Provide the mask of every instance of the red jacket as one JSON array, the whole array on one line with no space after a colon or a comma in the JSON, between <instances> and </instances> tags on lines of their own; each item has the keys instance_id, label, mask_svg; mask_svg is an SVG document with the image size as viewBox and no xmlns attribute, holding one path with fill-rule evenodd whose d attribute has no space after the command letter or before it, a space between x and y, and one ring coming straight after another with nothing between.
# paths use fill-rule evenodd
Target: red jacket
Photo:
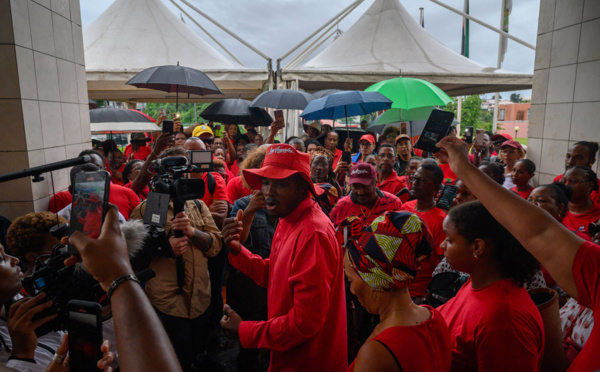
<instances>
[{"instance_id":1,"label":"red jacket","mask_svg":"<svg viewBox=\"0 0 600 372\"><path fill-rule=\"evenodd\" d=\"M343 264L343 252L335 237L334 229L329 219L308 196L293 212L280 220L274 235L270 259L263 259L244 248L239 255L229 255L230 263L258 284L268 288L268 321L242 321L239 330L240 343L245 348L265 348L271 350L270 371L345 371L347 367L347 344L346 313Z\"/></svg>"}]
</instances>

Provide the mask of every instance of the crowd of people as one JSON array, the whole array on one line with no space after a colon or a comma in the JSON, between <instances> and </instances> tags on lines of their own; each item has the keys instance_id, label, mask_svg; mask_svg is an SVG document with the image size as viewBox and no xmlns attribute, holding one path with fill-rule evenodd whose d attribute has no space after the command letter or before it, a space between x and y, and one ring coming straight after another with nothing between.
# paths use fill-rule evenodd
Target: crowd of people
<instances>
[{"instance_id":1,"label":"crowd of people","mask_svg":"<svg viewBox=\"0 0 600 372\"><path fill-rule=\"evenodd\" d=\"M105 170L111 174L108 211L98 240L76 232L68 238L53 235L52 227L70 221L73 188L54 194L45 212L31 213L13 220L0 253L1 296L5 305L0 331L0 360L5 367L23 371L68 370L64 332L51 332L37 339L35 329L55 316L35 317L52 303L23 293L21 278L32 273L37 261L51 255L58 243L72 243L82 254L67 259L67 266L79 261L109 294L112 319L104 323L106 343L98 367L105 370L224 371L224 367L211 357L225 346L223 332L239 341L236 370L257 371L264 364L274 371L540 371L550 356L551 330L562 336L562 354L551 370L591 371L600 369L600 331L594 330L594 314L600 310L600 181L593 170L599 143L583 141L571 145L565 157L565 171L548 184L534 186L536 164L527 157L526 148L507 134L486 132L481 147L457 137L455 130L438 143L439 151L432 154L412 147L414 138L400 132L364 133L356 145L350 137L340 144L340 133L316 122L305 126L306 135L279 141L277 137L285 123L275 120L264 138L255 127L245 126L243 135L238 125L198 124L185 128L175 119L175 134L132 135L130 145L122 152L111 139L83 153L92 161L70 169L71 185L78 173ZM152 257L148 263L157 276L140 286L128 258L131 243L127 231L152 208L153 164L157 159L188 156L188 150L212 151L214 171L188 174L203 181L202 198L186 201L182 212L169 202L164 230L174 255ZM538 288L557 294L560 323L543 318L529 290ZM442 190L455 186L457 191L448 209L438 202ZM157 125L168 118L160 114Z\"/></svg>"}]
</instances>

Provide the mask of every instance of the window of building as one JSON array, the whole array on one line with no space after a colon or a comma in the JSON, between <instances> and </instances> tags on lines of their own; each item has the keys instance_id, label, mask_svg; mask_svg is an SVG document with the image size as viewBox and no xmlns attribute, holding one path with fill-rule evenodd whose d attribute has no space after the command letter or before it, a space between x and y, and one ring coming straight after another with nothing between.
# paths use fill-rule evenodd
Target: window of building
<instances>
[{"instance_id":1,"label":"window of building","mask_svg":"<svg viewBox=\"0 0 600 372\"><path fill-rule=\"evenodd\" d=\"M501 109L499 113L499 120L503 121L504 119L505 121L505 109Z\"/></svg>"}]
</instances>

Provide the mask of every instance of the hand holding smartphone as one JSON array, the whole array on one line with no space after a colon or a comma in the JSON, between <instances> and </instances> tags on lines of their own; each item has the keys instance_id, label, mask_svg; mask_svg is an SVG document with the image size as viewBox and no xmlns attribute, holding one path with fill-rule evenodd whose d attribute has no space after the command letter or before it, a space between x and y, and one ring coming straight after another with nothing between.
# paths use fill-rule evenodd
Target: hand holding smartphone
<instances>
[{"instance_id":1,"label":"hand holding smartphone","mask_svg":"<svg viewBox=\"0 0 600 372\"><path fill-rule=\"evenodd\" d=\"M480 147L484 145L484 129L476 129L475 136L474 146Z\"/></svg>"},{"instance_id":2,"label":"hand holding smartphone","mask_svg":"<svg viewBox=\"0 0 600 372\"><path fill-rule=\"evenodd\" d=\"M449 210L456 195L458 191L458 187L451 185L444 185L439 198L436 204L436 208L437 207L444 210Z\"/></svg>"},{"instance_id":3,"label":"hand holding smartphone","mask_svg":"<svg viewBox=\"0 0 600 372\"><path fill-rule=\"evenodd\" d=\"M76 175L73 187L73 199L71 207L70 226L70 232L80 231L94 239L98 238L108 205L110 185L110 174L105 171L99 171L97 172L81 172ZM72 254L79 254L78 250L69 244L68 251Z\"/></svg>"},{"instance_id":4,"label":"hand holding smartphone","mask_svg":"<svg viewBox=\"0 0 600 372\"><path fill-rule=\"evenodd\" d=\"M162 124L163 133L167 133L171 135L174 133L174 121L170 120L164 120Z\"/></svg>"},{"instance_id":5,"label":"hand holding smartphone","mask_svg":"<svg viewBox=\"0 0 600 372\"><path fill-rule=\"evenodd\" d=\"M101 349L103 338L101 318L102 308L98 303L76 300L70 300L67 305L67 309L69 317L68 323L69 359L70 370L74 372L100 371L97 367L97 363L103 356Z\"/></svg>"},{"instance_id":6,"label":"hand holding smartphone","mask_svg":"<svg viewBox=\"0 0 600 372\"><path fill-rule=\"evenodd\" d=\"M433 153L437 153L440 149L435 146L440 140L446 136L454 118L454 113L435 109L431 113L429 119L428 119L422 132L414 146L416 148Z\"/></svg>"}]
</instances>

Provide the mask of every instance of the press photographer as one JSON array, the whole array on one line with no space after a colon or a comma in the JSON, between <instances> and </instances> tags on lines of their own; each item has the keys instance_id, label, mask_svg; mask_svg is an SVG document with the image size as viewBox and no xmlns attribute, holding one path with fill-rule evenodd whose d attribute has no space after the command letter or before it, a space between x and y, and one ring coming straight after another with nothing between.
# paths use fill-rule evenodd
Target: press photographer
<instances>
[{"instance_id":1,"label":"press photographer","mask_svg":"<svg viewBox=\"0 0 600 372\"><path fill-rule=\"evenodd\" d=\"M210 303L210 281L207 265L207 258L215 256L221 250L221 235L215 224L208 207L196 197L191 200L182 200L187 198L185 194L192 196L197 190L190 181L203 181L182 179L183 173L188 173L187 158L188 153L181 148L175 147L164 150L160 155L159 159L151 164L157 174L151 183L154 191L159 191L169 196L164 228L175 255L181 258L184 264L183 285L179 286L177 272L176 258L155 257L150 263L150 267L156 272L156 277L146 284L146 293L165 328L184 371L190 371L205 347L209 319L206 311ZM131 219L144 220L145 216L152 217L160 207L150 193L148 199L132 212ZM181 238L174 235L177 230L182 232ZM180 190L177 195L170 192L176 189ZM184 210L176 213L180 209Z\"/></svg>"}]
</instances>

